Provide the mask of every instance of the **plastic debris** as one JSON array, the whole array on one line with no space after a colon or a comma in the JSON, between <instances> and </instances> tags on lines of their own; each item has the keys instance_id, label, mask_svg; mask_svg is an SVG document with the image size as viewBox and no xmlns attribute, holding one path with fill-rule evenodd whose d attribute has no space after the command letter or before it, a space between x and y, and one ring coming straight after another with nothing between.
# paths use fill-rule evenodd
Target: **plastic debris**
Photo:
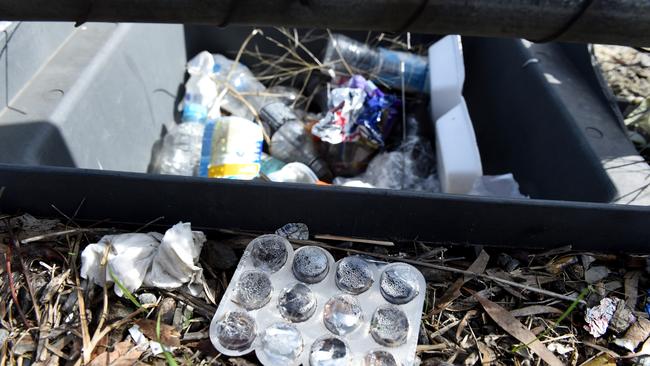
<instances>
[{"instance_id":1,"label":"plastic debris","mask_svg":"<svg viewBox=\"0 0 650 366\"><path fill-rule=\"evenodd\" d=\"M606 278L610 273L608 268L604 266L594 266L588 268L585 272L585 281L588 283L593 284L602 280Z\"/></svg>"},{"instance_id":2,"label":"plastic debris","mask_svg":"<svg viewBox=\"0 0 650 366\"><path fill-rule=\"evenodd\" d=\"M133 292L143 285L165 289L172 289L186 285L192 294L197 295L202 291L203 279L202 269L198 263L198 258L206 236L201 232L193 232L189 223L180 223L167 230L164 236L158 233L143 234L139 233L109 235L102 237L98 243L90 244L82 251L82 264L80 272L80 276L102 287L106 283L113 283L115 278L129 291ZM114 291L119 296L124 296L119 286L115 286ZM101 264L105 255L107 264L104 268Z\"/></svg>"},{"instance_id":3,"label":"plastic debris","mask_svg":"<svg viewBox=\"0 0 650 366\"><path fill-rule=\"evenodd\" d=\"M320 157L312 137L308 132L304 123L296 118L284 122L272 136L270 148L271 155L282 161L289 162L300 162L308 166L316 175L320 179L328 180L332 178L332 174L325 161Z\"/></svg>"},{"instance_id":4,"label":"plastic debris","mask_svg":"<svg viewBox=\"0 0 650 366\"><path fill-rule=\"evenodd\" d=\"M334 66L334 71L348 72L350 67L353 72L360 73L372 78L382 84L398 89L403 88L408 91L427 93L429 83L427 58L411 53L395 51L384 48L374 48L340 34L333 34L329 39L323 63Z\"/></svg>"},{"instance_id":5,"label":"plastic debris","mask_svg":"<svg viewBox=\"0 0 650 366\"><path fill-rule=\"evenodd\" d=\"M407 119L407 139L394 151L380 153L371 160L365 172L352 178L337 177L334 181L335 185L392 189L416 190L421 191L440 192L440 185L435 172L435 156L431 143L420 136L417 118L410 115Z\"/></svg>"},{"instance_id":6,"label":"plastic debris","mask_svg":"<svg viewBox=\"0 0 650 366\"><path fill-rule=\"evenodd\" d=\"M619 299L603 298L598 306L587 309L585 316L586 325L585 329L596 338L597 338L605 334L616 309L616 304Z\"/></svg>"},{"instance_id":7,"label":"plastic debris","mask_svg":"<svg viewBox=\"0 0 650 366\"><path fill-rule=\"evenodd\" d=\"M203 140L204 128L204 124L199 122L184 122L173 127L163 139L160 149L157 153L157 157L153 165L153 171L162 174L166 174L188 176L196 176L198 172Z\"/></svg>"},{"instance_id":8,"label":"plastic debris","mask_svg":"<svg viewBox=\"0 0 650 366\"><path fill-rule=\"evenodd\" d=\"M265 365L274 366L281 366L293 363L303 351L303 340L301 334L295 326L287 323L280 322L267 327L261 337L261 352L257 352L258 357L260 357Z\"/></svg>"},{"instance_id":9,"label":"plastic debris","mask_svg":"<svg viewBox=\"0 0 650 366\"><path fill-rule=\"evenodd\" d=\"M303 223L289 223L276 230L275 234L291 240L309 240L309 230L307 225Z\"/></svg>"},{"instance_id":10,"label":"plastic debris","mask_svg":"<svg viewBox=\"0 0 650 366\"><path fill-rule=\"evenodd\" d=\"M269 174L267 176L271 181L276 182L303 183L314 184L319 182L317 175L305 164L297 162L293 162L285 165L279 170Z\"/></svg>"},{"instance_id":11,"label":"plastic debris","mask_svg":"<svg viewBox=\"0 0 650 366\"><path fill-rule=\"evenodd\" d=\"M468 194L474 195L498 197L517 198L529 198L521 194L519 190L519 186L512 173L493 176L482 176L477 179Z\"/></svg>"},{"instance_id":12,"label":"plastic debris","mask_svg":"<svg viewBox=\"0 0 650 366\"><path fill-rule=\"evenodd\" d=\"M355 142L361 140L375 148L384 146L384 140L390 132L395 118L399 111L400 101L394 96L383 93L375 84L359 75L354 75L341 87L331 90L328 103L329 111L312 129L312 133L323 141L332 144L339 144L345 142Z\"/></svg>"},{"instance_id":13,"label":"plastic debris","mask_svg":"<svg viewBox=\"0 0 650 366\"><path fill-rule=\"evenodd\" d=\"M316 124L312 128L312 134L318 137L323 141L333 144L358 140L359 136L354 124L357 118L361 112L366 95L363 89L346 87L344 88L337 88L332 90L329 97L329 105L330 109L325 116Z\"/></svg>"},{"instance_id":14,"label":"plastic debris","mask_svg":"<svg viewBox=\"0 0 650 366\"><path fill-rule=\"evenodd\" d=\"M360 256L348 256L335 263L333 255L323 248L314 246L304 246L295 251L287 240L277 235L263 235L250 241L226 289L211 322L209 334L212 343L217 351L227 356L241 356L254 351L263 365L336 365L361 364L369 352L377 352L370 359L374 365L414 365L418 335L409 328L419 329L425 297L426 280L414 266L403 263L388 264ZM255 295L261 301L242 301L242 293ZM375 286L372 280L381 278L384 286ZM243 279L253 273L259 278ZM386 304L386 298L399 305Z\"/></svg>"}]
</instances>

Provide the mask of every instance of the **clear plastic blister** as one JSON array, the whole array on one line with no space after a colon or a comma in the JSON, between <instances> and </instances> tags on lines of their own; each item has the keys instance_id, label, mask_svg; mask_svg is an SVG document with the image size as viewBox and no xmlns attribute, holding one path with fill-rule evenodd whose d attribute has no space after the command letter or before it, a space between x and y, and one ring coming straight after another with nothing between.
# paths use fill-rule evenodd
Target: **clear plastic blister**
<instances>
[{"instance_id":1,"label":"clear plastic blister","mask_svg":"<svg viewBox=\"0 0 650 366\"><path fill-rule=\"evenodd\" d=\"M348 256L336 262L330 252L318 247L304 247L294 250L288 240L276 235L264 235L251 241L244 253L211 323L210 336L215 348L224 355L239 356L255 351L260 362L267 366L286 365L413 365L426 289L425 279L417 269L405 263L383 263L357 256Z\"/></svg>"}]
</instances>

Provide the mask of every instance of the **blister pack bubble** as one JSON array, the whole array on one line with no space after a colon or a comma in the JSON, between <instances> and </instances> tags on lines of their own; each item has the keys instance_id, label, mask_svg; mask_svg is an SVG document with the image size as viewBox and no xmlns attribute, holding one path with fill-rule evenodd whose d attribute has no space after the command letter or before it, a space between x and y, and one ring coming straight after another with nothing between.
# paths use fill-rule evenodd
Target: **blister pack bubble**
<instances>
[{"instance_id":1,"label":"blister pack bubble","mask_svg":"<svg viewBox=\"0 0 650 366\"><path fill-rule=\"evenodd\" d=\"M211 341L220 353L229 356L239 356L254 352L261 363L267 366L290 365L320 366L331 365L387 366L395 365L406 366L415 365L415 356L422 311L426 294L426 282L421 273L413 266L402 263L387 263L360 256L347 256L338 261L325 249L314 246L305 246L295 250L284 237L272 234L255 238L248 245L214 315L210 328Z\"/></svg>"}]
</instances>

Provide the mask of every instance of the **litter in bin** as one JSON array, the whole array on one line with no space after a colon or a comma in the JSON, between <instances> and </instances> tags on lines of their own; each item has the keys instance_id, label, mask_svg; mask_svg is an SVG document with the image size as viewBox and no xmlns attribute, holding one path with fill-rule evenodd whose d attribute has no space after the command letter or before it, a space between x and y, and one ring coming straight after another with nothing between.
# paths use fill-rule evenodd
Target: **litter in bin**
<instances>
[{"instance_id":1,"label":"litter in bin","mask_svg":"<svg viewBox=\"0 0 650 366\"><path fill-rule=\"evenodd\" d=\"M287 40L277 40L255 29L245 41L234 59L203 50L186 64L189 76L183 101L181 123L169 131L153 160L153 172L191 176L315 184L332 183L336 185L514 197L523 198L514 179L482 177L482 168L470 118L461 93L464 80L464 69L459 36L444 37L433 45L401 46L399 42L381 44L381 39L362 43L340 34L327 33L327 44L321 60L310 49L309 42L320 40L319 36L308 33L299 42L297 34L278 29ZM282 51L276 56L248 48L252 39L261 42L267 41ZM423 100L430 103L431 116L410 117ZM434 126L435 134L418 134L424 125Z\"/></svg>"},{"instance_id":2,"label":"litter in bin","mask_svg":"<svg viewBox=\"0 0 650 366\"><path fill-rule=\"evenodd\" d=\"M434 153L430 143L422 138L419 134L418 122L414 116L408 116L406 125L408 133L404 142L394 151L382 152L371 160L365 172L355 177L349 178L337 177L334 181L334 185L375 188L396 189L404 189L434 192L440 192L439 182L436 177Z\"/></svg>"}]
</instances>

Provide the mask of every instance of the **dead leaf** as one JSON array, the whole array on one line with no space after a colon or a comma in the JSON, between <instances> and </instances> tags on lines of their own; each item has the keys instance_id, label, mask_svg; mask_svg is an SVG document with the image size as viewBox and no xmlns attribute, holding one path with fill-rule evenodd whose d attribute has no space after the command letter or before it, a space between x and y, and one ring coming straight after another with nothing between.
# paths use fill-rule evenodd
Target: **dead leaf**
<instances>
[{"instance_id":1,"label":"dead leaf","mask_svg":"<svg viewBox=\"0 0 650 366\"><path fill-rule=\"evenodd\" d=\"M637 320L632 310L628 307L624 301L618 301L615 311L609 326L610 329L617 333L621 333L628 329Z\"/></svg>"},{"instance_id":2,"label":"dead leaf","mask_svg":"<svg viewBox=\"0 0 650 366\"><path fill-rule=\"evenodd\" d=\"M583 363L581 366L616 366L616 360L610 355L606 353L602 353L602 354Z\"/></svg>"},{"instance_id":3,"label":"dead leaf","mask_svg":"<svg viewBox=\"0 0 650 366\"><path fill-rule=\"evenodd\" d=\"M630 308L634 309L638 301L638 284L640 276L640 271L631 271L626 273L624 277L625 279L624 283L625 293L625 299L626 303Z\"/></svg>"},{"instance_id":4,"label":"dead leaf","mask_svg":"<svg viewBox=\"0 0 650 366\"><path fill-rule=\"evenodd\" d=\"M647 339L650 334L650 320L643 318L639 318L627 331L623 337L614 340L614 343L619 346L629 350L630 352L634 352L640 343Z\"/></svg>"},{"instance_id":5,"label":"dead leaf","mask_svg":"<svg viewBox=\"0 0 650 366\"><path fill-rule=\"evenodd\" d=\"M165 324L160 324L160 343L170 347L180 347L180 333L172 326ZM134 322L139 327L141 332L148 338L155 341L158 341L158 338L156 334L156 321L149 319L141 319Z\"/></svg>"},{"instance_id":6,"label":"dead leaf","mask_svg":"<svg viewBox=\"0 0 650 366\"><path fill-rule=\"evenodd\" d=\"M87 366L127 366L134 365L143 352L142 350L130 341L125 341L114 344L112 352L106 351L100 354L91 361Z\"/></svg>"},{"instance_id":7,"label":"dead leaf","mask_svg":"<svg viewBox=\"0 0 650 366\"><path fill-rule=\"evenodd\" d=\"M65 282L70 274L70 270L67 270L62 273L52 278L45 288L41 297L40 301L44 304L50 302L55 294L60 291L61 287Z\"/></svg>"},{"instance_id":8,"label":"dead leaf","mask_svg":"<svg viewBox=\"0 0 650 366\"><path fill-rule=\"evenodd\" d=\"M456 341L460 341L463 330L465 329L468 323L468 320L476 315L477 311L475 310L470 310L465 313L458 326L457 330L455 334Z\"/></svg>"},{"instance_id":9,"label":"dead leaf","mask_svg":"<svg viewBox=\"0 0 650 366\"><path fill-rule=\"evenodd\" d=\"M578 262L578 258L573 255L568 255L555 259L550 262L545 266L547 271L552 274L556 275L561 273L567 266L574 264Z\"/></svg>"},{"instance_id":10,"label":"dead leaf","mask_svg":"<svg viewBox=\"0 0 650 366\"><path fill-rule=\"evenodd\" d=\"M538 305L534 305L521 308L510 311L510 314L515 317L522 317L541 314L561 314L564 312L556 308L550 306Z\"/></svg>"},{"instance_id":11,"label":"dead leaf","mask_svg":"<svg viewBox=\"0 0 650 366\"><path fill-rule=\"evenodd\" d=\"M452 302L461 295L460 290L465 283L474 277L469 275L464 275L464 276L456 280L445 292L438 301L435 308L434 313L437 313L443 310ZM477 258L467 270L468 271L479 274L484 272L490 257L483 249Z\"/></svg>"},{"instance_id":12,"label":"dead leaf","mask_svg":"<svg viewBox=\"0 0 650 366\"><path fill-rule=\"evenodd\" d=\"M465 359L464 364L466 366L471 366L475 364L476 364L477 361L479 361L479 355L475 352L473 352Z\"/></svg>"},{"instance_id":13,"label":"dead leaf","mask_svg":"<svg viewBox=\"0 0 650 366\"><path fill-rule=\"evenodd\" d=\"M494 351L486 344L480 341L477 341L477 347L481 356L482 364L484 365L488 365L496 361L497 357Z\"/></svg>"},{"instance_id":14,"label":"dead leaf","mask_svg":"<svg viewBox=\"0 0 650 366\"><path fill-rule=\"evenodd\" d=\"M585 271L585 281L590 284L592 284L600 281L606 278L609 274L609 270L607 267L603 266L594 266Z\"/></svg>"},{"instance_id":15,"label":"dead leaf","mask_svg":"<svg viewBox=\"0 0 650 366\"><path fill-rule=\"evenodd\" d=\"M527 346L541 358L545 362L552 366L559 366L564 364L538 340L535 335L505 309L499 305L475 293L472 295L477 299L488 314L498 325L512 336Z\"/></svg>"},{"instance_id":16,"label":"dead leaf","mask_svg":"<svg viewBox=\"0 0 650 366\"><path fill-rule=\"evenodd\" d=\"M509 281L516 282L515 279L506 272L498 268L494 268L490 269L485 269L487 274L493 277L504 279ZM496 284L502 288L513 296L522 300L528 300L528 297L524 296L520 291L514 289L510 286L506 285L502 283L498 283Z\"/></svg>"}]
</instances>

